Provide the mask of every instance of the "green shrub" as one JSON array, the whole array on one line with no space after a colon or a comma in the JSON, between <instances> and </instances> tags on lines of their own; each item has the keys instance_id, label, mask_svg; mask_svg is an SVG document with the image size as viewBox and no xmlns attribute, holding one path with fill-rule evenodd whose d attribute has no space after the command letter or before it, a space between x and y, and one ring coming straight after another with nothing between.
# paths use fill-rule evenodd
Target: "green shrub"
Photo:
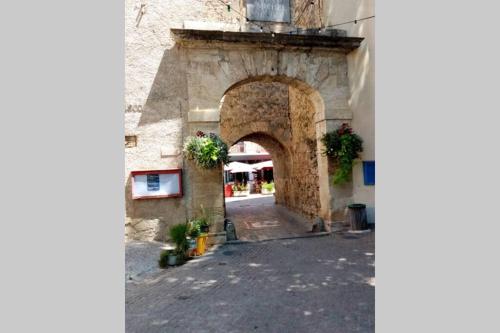
<instances>
[{"instance_id":1,"label":"green shrub","mask_svg":"<svg viewBox=\"0 0 500 333\"><path fill-rule=\"evenodd\" d=\"M176 244L176 250L177 254L183 255L186 250L188 249L188 245L186 237L188 232L188 225L189 224L186 223L182 224L177 224L172 226L169 231L170 237L172 241Z\"/></svg>"},{"instance_id":2,"label":"green shrub","mask_svg":"<svg viewBox=\"0 0 500 333\"><path fill-rule=\"evenodd\" d=\"M269 182L271 183L264 182L261 187L266 190L271 191L273 191L274 187L274 182Z\"/></svg>"},{"instance_id":3,"label":"green shrub","mask_svg":"<svg viewBox=\"0 0 500 333\"><path fill-rule=\"evenodd\" d=\"M201 221L195 219L189 222L189 228L188 235L193 239L199 236L201 232L200 231L201 225Z\"/></svg>"},{"instance_id":4,"label":"green shrub","mask_svg":"<svg viewBox=\"0 0 500 333\"><path fill-rule=\"evenodd\" d=\"M214 217L214 215L212 211L208 210L202 205L200 207L200 213L198 219L197 217L198 224L199 222L200 227L208 227L212 225Z\"/></svg>"},{"instance_id":5,"label":"green shrub","mask_svg":"<svg viewBox=\"0 0 500 333\"><path fill-rule=\"evenodd\" d=\"M248 185L242 184L234 184L232 187L233 191L246 191L248 189Z\"/></svg>"},{"instance_id":6,"label":"green shrub","mask_svg":"<svg viewBox=\"0 0 500 333\"><path fill-rule=\"evenodd\" d=\"M200 131L198 131L195 136L188 137L184 148L184 152L187 158L196 162L199 167L206 169L211 169L221 165L221 163L225 164L229 163L228 150L227 146L216 134L212 133L208 135Z\"/></svg>"},{"instance_id":7,"label":"green shrub","mask_svg":"<svg viewBox=\"0 0 500 333\"><path fill-rule=\"evenodd\" d=\"M352 133L352 128L349 127L348 124L344 123L336 130L325 134L321 140L325 147L324 154L330 157L334 160L335 167L336 169L333 176L333 184L341 184L350 180L350 176L355 159L359 157L358 153L363 151L362 143L363 143L362 139L356 134Z\"/></svg>"}]
</instances>

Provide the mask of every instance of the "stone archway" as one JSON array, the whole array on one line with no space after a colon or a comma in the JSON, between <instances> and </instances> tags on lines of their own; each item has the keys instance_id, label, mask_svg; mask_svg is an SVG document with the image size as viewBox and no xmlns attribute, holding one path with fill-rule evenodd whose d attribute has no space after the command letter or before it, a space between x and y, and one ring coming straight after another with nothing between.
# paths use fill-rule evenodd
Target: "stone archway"
<instances>
[{"instance_id":1,"label":"stone archway","mask_svg":"<svg viewBox=\"0 0 500 333\"><path fill-rule=\"evenodd\" d=\"M340 37L326 40L310 37L257 34L230 32L217 33L183 29L172 29L183 57L188 100L185 118L187 124L183 136L193 135L198 130L219 133L231 144L246 136L262 133L271 136L288 149L291 159L313 151L315 156L310 158L308 169L298 167L299 162L291 163L291 171L294 181L293 185L300 188L307 187L312 200L301 200L297 191L292 191L290 198L282 198L290 208L310 216L317 215L328 221L332 221L334 215L343 211L352 194L352 184L338 189L330 183L330 168L328 159L321 154L323 148L319 143L319 139L326 131L333 130L337 125L352 120L352 113L348 105L349 95L346 54L359 46L362 38ZM271 87L286 92L292 110L308 109L310 112L288 112L288 126L275 126L276 120L264 121L253 119L234 133L225 132L224 125L225 120L224 109L228 95L247 90L252 94L260 89L262 94ZM222 170L218 179L209 176L210 181L202 180L204 176L187 164L185 171L190 182L188 190L188 216L201 204L223 211L224 200L222 190ZM273 104L273 98L268 96L265 103L275 117L280 114ZM303 202L318 202L317 207L307 207ZM316 178L315 182L299 183L308 178ZM301 128L292 124L307 124L308 128ZM198 191L201 185L204 191ZM303 140L293 138L308 138Z\"/></svg>"}]
</instances>

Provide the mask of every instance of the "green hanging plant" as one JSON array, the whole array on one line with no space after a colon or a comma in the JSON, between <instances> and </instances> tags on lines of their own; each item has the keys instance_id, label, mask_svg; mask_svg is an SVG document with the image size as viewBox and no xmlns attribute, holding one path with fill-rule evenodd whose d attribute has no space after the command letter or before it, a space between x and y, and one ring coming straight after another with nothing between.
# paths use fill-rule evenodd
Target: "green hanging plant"
<instances>
[{"instance_id":1,"label":"green hanging plant","mask_svg":"<svg viewBox=\"0 0 500 333\"><path fill-rule=\"evenodd\" d=\"M207 135L201 131L197 131L196 136L189 136L184 147L184 152L187 158L195 161L198 166L205 169L211 169L217 167L222 163L225 164L229 163L228 150L227 146L216 134L212 133Z\"/></svg>"},{"instance_id":2,"label":"green hanging plant","mask_svg":"<svg viewBox=\"0 0 500 333\"><path fill-rule=\"evenodd\" d=\"M348 124L344 123L336 130L325 134L321 139L321 140L325 147L324 154L330 157L334 160L335 170L333 177L333 184L342 184L348 182L350 179L351 172L355 159L359 157L359 153L363 151L362 140L358 135L352 132L352 128L350 128Z\"/></svg>"}]
</instances>

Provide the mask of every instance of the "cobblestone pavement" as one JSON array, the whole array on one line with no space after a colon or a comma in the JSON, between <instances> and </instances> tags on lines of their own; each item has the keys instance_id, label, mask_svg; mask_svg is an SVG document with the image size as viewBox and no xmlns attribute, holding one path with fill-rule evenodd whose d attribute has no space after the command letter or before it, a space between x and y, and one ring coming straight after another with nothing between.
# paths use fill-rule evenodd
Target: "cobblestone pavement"
<instances>
[{"instance_id":1,"label":"cobblestone pavement","mask_svg":"<svg viewBox=\"0 0 500 333\"><path fill-rule=\"evenodd\" d=\"M227 216L235 225L237 236L239 240L250 241L274 239L278 238L299 236L311 233L312 225L298 216L290 212L285 208L278 205L274 204L274 195L263 195L256 194L241 198L226 198L226 212Z\"/></svg>"},{"instance_id":2,"label":"cobblestone pavement","mask_svg":"<svg viewBox=\"0 0 500 333\"><path fill-rule=\"evenodd\" d=\"M126 282L126 332L342 332L374 332L374 260L374 232L366 234L335 234L321 237L292 239L250 243L222 245L202 257L192 260L180 267L166 269L150 275L144 280Z\"/></svg>"},{"instance_id":3,"label":"cobblestone pavement","mask_svg":"<svg viewBox=\"0 0 500 333\"><path fill-rule=\"evenodd\" d=\"M129 241L125 243L125 279L128 280L131 278L137 280L141 279L150 274L159 272L158 261L160 253L162 249L171 249L175 246L164 243L158 242Z\"/></svg>"}]
</instances>

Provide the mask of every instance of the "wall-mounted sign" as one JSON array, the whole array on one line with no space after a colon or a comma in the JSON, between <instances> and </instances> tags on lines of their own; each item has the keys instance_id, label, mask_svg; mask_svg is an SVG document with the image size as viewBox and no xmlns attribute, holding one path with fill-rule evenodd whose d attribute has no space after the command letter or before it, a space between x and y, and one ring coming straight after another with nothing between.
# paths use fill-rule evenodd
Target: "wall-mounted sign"
<instances>
[{"instance_id":1,"label":"wall-mounted sign","mask_svg":"<svg viewBox=\"0 0 500 333\"><path fill-rule=\"evenodd\" d=\"M159 191L160 189L160 175L158 174L147 174L146 177L147 187L147 191L150 192Z\"/></svg>"},{"instance_id":2,"label":"wall-mounted sign","mask_svg":"<svg viewBox=\"0 0 500 333\"><path fill-rule=\"evenodd\" d=\"M252 21L259 21L282 22L290 22L290 7L289 0L247 0L246 4L247 14L248 19Z\"/></svg>"},{"instance_id":3,"label":"wall-mounted sign","mask_svg":"<svg viewBox=\"0 0 500 333\"><path fill-rule=\"evenodd\" d=\"M182 178L181 169L170 169L168 170L133 171L131 172L132 182L132 195L133 199L163 198L174 197L182 197Z\"/></svg>"}]
</instances>

